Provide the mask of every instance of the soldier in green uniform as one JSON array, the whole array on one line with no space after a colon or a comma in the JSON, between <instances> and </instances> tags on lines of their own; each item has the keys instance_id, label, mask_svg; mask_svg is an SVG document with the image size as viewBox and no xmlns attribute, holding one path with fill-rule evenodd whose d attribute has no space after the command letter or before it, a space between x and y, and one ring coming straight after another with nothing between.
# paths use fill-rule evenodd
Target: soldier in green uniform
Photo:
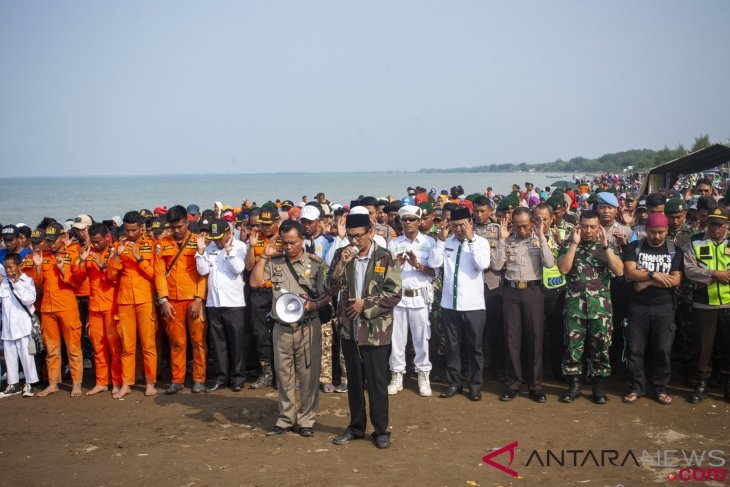
<instances>
[{"instance_id":1,"label":"soldier in green uniform","mask_svg":"<svg viewBox=\"0 0 730 487\"><path fill-rule=\"evenodd\" d=\"M691 356L692 304L693 283L689 280L683 278L680 285L676 291L676 303L675 314L676 334L674 344L674 355L682 364L684 376L689 382L691 370L690 364ZM664 212L667 217L669 226L667 239L672 241L685 255L690 248L693 231L686 222L687 208L686 204L682 199L674 198L667 201Z\"/></svg>"},{"instance_id":2,"label":"soldier in green uniform","mask_svg":"<svg viewBox=\"0 0 730 487\"><path fill-rule=\"evenodd\" d=\"M274 361L278 387L279 409L276 424L268 435L279 435L293 430L296 425L301 436L311 437L318 407L319 380L321 367L322 339L318 309L329 303L330 297L325 290L325 265L319 257L304 251L304 231L301 224L293 220L286 220L281 223L278 236L270 238L251 274L250 280L252 287L261 287L267 280L271 282L274 303L285 292L307 297L302 317L294 323L279 315L275 306L271 312L275 323L272 332ZM296 383L300 384L300 407L296 407ZM278 240L283 248L283 254L277 248Z\"/></svg>"},{"instance_id":3,"label":"soldier in green uniform","mask_svg":"<svg viewBox=\"0 0 730 487\"><path fill-rule=\"evenodd\" d=\"M568 376L569 389L559 398L563 402L573 402L580 394L580 376L583 371L583 361L586 348L590 373L596 378L593 387L593 400L598 404L604 404L607 400L602 380L610 375L611 369L609 357L612 327L612 305L610 297L610 283L611 273L617 276L623 276L623 264L614 245L609 242L605 229L601 226L598 215L590 209L582 213L579 222L570 240L565 241L559 251L558 270L568 278L565 305L565 320L567 349L563 362L563 374Z\"/></svg>"}]
</instances>

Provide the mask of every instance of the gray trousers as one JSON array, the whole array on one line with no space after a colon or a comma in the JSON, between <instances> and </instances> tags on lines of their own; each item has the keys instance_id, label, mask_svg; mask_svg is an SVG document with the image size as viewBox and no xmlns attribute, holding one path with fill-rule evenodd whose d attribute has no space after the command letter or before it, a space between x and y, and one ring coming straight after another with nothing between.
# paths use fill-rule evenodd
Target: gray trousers
<instances>
[{"instance_id":1,"label":"gray trousers","mask_svg":"<svg viewBox=\"0 0 730 487\"><path fill-rule=\"evenodd\" d=\"M296 328L276 322L272 332L275 370L277 379L279 402L279 413L277 417L276 425L283 428L287 428L296 425L300 427L313 427L319 403L319 380L321 368L322 340L320 322L316 319ZM296 384L300 383L300 405L298 411L296 404Z\"/></svg>"}]
</instances>

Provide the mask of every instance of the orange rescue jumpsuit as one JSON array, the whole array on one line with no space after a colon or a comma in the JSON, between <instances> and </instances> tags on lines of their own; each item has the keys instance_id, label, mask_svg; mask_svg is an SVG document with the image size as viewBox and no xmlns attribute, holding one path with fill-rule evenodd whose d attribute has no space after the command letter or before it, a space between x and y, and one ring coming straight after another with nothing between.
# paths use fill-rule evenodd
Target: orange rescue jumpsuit
<instances>
[{"instance_id":1,"label":"orange rescue jumpsuit","mask_svg":"<svg viewBox=\"0 0 730 487\"><path fill-rule=\"evenodd\" d=\"M61 381L61 336L66 345L69 365L73 384L82 384L83 366L81 347L81 325L75 293L75 287L79 282L72 270L72 263L78 256L62 248L56 255L50 251L42 252L43 260L40 273L34 272L33 277L37 288L42 289L43 298L41 304L42 336L47 350L46 361L49 383L56 384ZM63 260L62 273L57 266L57 257Z\"/></svg>"},{"instance_id":2,"label":"orange rescue jumpsuit","mask_svg":"<svg viewBox=\"0 0 730 487\"><path fill-rule=\"evenodd\" d=\"M94 357L96 381L96 386L107 386L110 382L117 387L122 385L122 367L121 363L122 347L120 338L114 316L116 309L117 277L111 278L112 271L108 269L112 246L97 256L102 263L101 268L91 255L83 263L78 258L74 267L89 285L89 325L88 334L94 350Z\"/></svg>"},{"instance_id":3,"label":"orange rescue jumpsuit","mask_svg":"<svg viewBox=\"0 0 730 487\"><path fill-rule=\"evenodd\" d=\"M160 299L167 298L174 310L174 318L164 318L171 349L172 383L183 384L185 379L186 365L187 331L189 332L193 350L193 382L206 382L206 326L204 320L204 308L202 304L200 314L196 319L192 319L189 314L190 307L196 298L204 302L206 295L207 277L198 275L195 260L197 249L197 235L188 233L180 245L171 237L164 238L159 241L155 275L157 292ZM187 241L175 263L170 267L182 244Z\"/></svg>"},{"instance_id":4,"label":"orange rescue jumpsuit","mask_svg":"<svg viewBox=\"0 0 730 487\"><path fill-rule=\"evenodd\" d=\"M141 261L137 262L129 249L125 248L120 256L115 255L108 263L109 278L118 278L117 304L119 325L118 330L122 346L122 380L124 385L132 386L135 381L135 360L137 333L139 335L143 356L145 380L147 384L155 384L157 371L157 354L155 336L157 329L153 291L155 267L155 242L147 237L140 237L136 243Z\"/></svg>"}]
</instances>

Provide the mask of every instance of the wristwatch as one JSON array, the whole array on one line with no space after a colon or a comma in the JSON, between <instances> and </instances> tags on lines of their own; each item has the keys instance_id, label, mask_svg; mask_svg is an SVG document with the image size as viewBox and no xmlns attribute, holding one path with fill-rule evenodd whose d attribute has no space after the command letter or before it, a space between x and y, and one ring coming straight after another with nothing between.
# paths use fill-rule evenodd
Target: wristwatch
<instances>
[{"instance_id":1,"label":"wristwatch","mask_svg":"<svg viewBox=\"0 0 730 487\"><path fill-rule=\"evenodd\" d=\"M653 279L654 275L654 271L649 271L648 274L649 279Z\"/></svg>"},{"instance_id":2,"label":"wristwatch","mask_svg":"<svg viewBox=\"0 0 730 487\"><path fill-rule=\"evenodd\" d=\"M144 259L141 255L137 260L136 258L137 263L141 263Z\"/></svg>"}]
</instances>

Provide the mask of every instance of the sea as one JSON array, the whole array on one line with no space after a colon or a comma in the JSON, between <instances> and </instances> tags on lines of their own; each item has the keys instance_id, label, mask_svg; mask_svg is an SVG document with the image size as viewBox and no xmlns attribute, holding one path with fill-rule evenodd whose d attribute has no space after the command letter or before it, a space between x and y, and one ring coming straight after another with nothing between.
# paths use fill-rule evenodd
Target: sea
<instances>
[{"instance_id":1,"label":"sea","mask_svg":"<svg viewBox=\"0 0 730 487\"><path fill-rule=\"evenodd\" d=\"M421 186L428 189L447 190L456 185L461 185L467 194L484 191L491 186L496 194L507 194L515 183L524 188L524 182L528 181L541 188L561 180L571 180L582 175L553 173L465 173L379 172L330 172L326 173L220 174L156 176L9 178L0 179L0 224L21 223L33 227L46 216L62 221L82 213L91 215L95 221L101 221L134 209L139 210L165 206L197 204L203 209L212 208L216 200L233 207L239 207L244 200L261 205L268 200L287 199L297 203L306 195L311 201L318 192L323 192L332 203L347 204L360 195L383 197L391 195L399 199L405 196L407 187Z\"/></svg>"}]
</instances>

